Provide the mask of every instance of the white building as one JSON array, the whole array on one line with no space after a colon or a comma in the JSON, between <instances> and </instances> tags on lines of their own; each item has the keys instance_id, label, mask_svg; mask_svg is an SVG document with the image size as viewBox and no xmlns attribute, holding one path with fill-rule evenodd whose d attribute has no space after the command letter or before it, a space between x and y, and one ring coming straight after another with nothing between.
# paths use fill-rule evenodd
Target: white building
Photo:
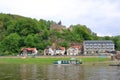
<instances>
[{"instance_id":1,"label":"white building","mask_svg":"<svg viewBox=\"0 0 120 80\"><path fill-rule=\"evenodd\" d=\"M83 47L79 46L71 46L71 47L67 49L67 55L79 55L81 52L81 48Z\"/></svg>"},{"instance_id":2,"label":"white building","mask_svg":"<svg viewBox=\"0 0 120 80\"><path fill-rule=\"evenodd\" d=\"M55 55L64 55L65 53L65 47L58 47L55 52Z\"/></svg>"},{"instance_id":3,"label":"white building","mask_svg":"<svg viewBox=\"0 0 120 80\"><path fill-rule=\"evenodd\" d=\"M44 50L44 55L54 55L55 54L55 50L54 50L50 47Z\"/></svg>"},{"instance_id":4,"label":"white building","mask_svg":"<svg viewBox=\"0 0 120 80\"><path fill-rule=\"evenodd\" d=\"M86 42L85 40L83 44L84 48L84 52L85 56L87 54L102 53L108 52L115 51L114 47L114 43L110 40L87 40Z\"/></svg>"}]
</instances>

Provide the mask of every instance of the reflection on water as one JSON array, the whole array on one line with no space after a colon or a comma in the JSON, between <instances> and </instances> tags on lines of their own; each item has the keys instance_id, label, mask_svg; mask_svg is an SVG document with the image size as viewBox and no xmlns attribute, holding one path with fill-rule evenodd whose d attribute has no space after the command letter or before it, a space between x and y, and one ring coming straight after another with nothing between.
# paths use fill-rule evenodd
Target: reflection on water
<instances>
[{"instance_id":1,"label":"reflection on water","mask_svg":"<svg viewBox=\"0 0 120 80\"><path fill-rule=\"evenodd\" d=\"M46 65L30 64L0 64L0 80L120 80L120 67L114 66L115 67L109 66L97 66L97 65L95 66L91 65L87 66L79 65Z\"/></svg>"},{"instance_id":2,"label":"reflection on water","mask_svg":"<svg viewBox=\"0 0 120 80\"><path fill-rule=\"evenodd\" d=\"M86 77L86 80L120 80L120 78L118 74L120 74L120 69L119 71L120 68L116 66L112 67L113 66L89 66L91 67L87 66L83 67L85 68L85 74L88 74L84 76Z\"/></svg>"},{"instance_id":3,"label":"reflection on water","mask_svg":"<svg viewBox=\"0 0 120 80\"><path fill-rule=\"evenodd\" d=\"M36 80L37 78L37 66L35 65L28 65L22 64L24 65L20 65L20 79L27 79Z\"/></svg>"},{"instance_id":4,"label":"reflection on water","mask_svg":"<svg viewBox=\"0 0 120 80\"><path fill-rule=\"evenodd\" d=\"M84 80L84 73L82 65L80 68L80 65L51 65L50 67L49 65L47 77L50 79L59 80L77 80L81 78L81 76L83 80Z\"/></svg>"}]
</instances>

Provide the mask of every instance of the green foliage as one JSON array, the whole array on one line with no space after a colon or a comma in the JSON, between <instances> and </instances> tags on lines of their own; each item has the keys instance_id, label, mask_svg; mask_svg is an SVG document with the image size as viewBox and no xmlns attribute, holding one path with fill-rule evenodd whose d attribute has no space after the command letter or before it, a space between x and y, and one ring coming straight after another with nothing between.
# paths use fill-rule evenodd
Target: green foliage
<instances>
[{"instance_id":1,"label":"green foliage","mask_svg":"<svg viewBox=\"0 0 120 80\"><path fill-rule=\"evenodd\" d=\"M67 48L69 47L69 43L65 41L60 43L59 42L59 46L63 46Z\"/></svg>"},{"instance_id":2,"label":"green foliage","mask_svg":"<svg viewBox=\"0 0 120 80\"><path fill-rule=\"evenodd\" d=\"M25 39L24 42L26 45L26 47L30 47L28 46L34 47L35 45L34 35L30 35L32 34L28 35Z\"/></svg>"},{"instance_id":3,"label":"green foliage","mask_svg":"<svg viewBox=\"0 0 120 80\"><path fill-rule=\"evenodd\" d=\"M114 40L116 50L120 50L120 36L116 36L113 38L113 42Z\"/></svg>"},{"instance_id":4,"label":"green foliage","mask_svg":"<svg viewBox=\"0 0 120 80\"><path fill-rule=\"evenodd\" d=\"M79 35L77 35L78 37L76 38L83 38L85 40L92 40L92 34L91 30L84 25L75 25L73 29L73 32Z\"/></svg>"},{"instance_id":5,"label":"green foliage","mask_svg":"<svg viewBox=\"0 0 120 80\"><path fill-rule=\"evenodd\" d=\"M38 49L45 49L46 46L49 45L49 41L44 42L44 40L41 40L37 34L31 34L27 36L24 40L25 47L36 47Z\"/></svg>"},{"instance_id":6,"label":"green foliage","mask_svg":"<svg viewBox=\"0 0 120 80\"><path fill-rule=\"evenodd\" d=\"M8 54L12 54L18 52L19 48L19 46L20 36L16 33L11 33L11 34L7 36L2 40L1 45L3 49L2 51L6 52Z\"/></svg>"},{"instance_id":7,"label":"green foliage","mask_svg":"<svg viewBox=\"0 0 120 80\"><path fill-rule=\"evenodd\" d=\"M47 40L48 40L48 38L50 35L50 31L48 30L44 30L42 33L42 37L41 35L42 39Z\"/></svg>"}]
</instances>

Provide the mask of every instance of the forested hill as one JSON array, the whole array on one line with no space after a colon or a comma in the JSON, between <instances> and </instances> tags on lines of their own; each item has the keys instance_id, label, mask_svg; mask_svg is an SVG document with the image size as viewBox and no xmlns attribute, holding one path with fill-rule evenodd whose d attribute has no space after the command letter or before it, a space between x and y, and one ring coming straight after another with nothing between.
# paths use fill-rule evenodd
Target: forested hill
<instances>
[{"instance_id":1,"label":"forested hill","mask_svg":"<svg viewBox=\"0 0 120 80\"><path fill-rule=\"evenodd\" d=\"M88 26L78 24L76 25L72 25L68 28L62 25L62 22L57 23L53 21L47 21L42 19L38 20L30 18L17 15L7 14L0 13L0 55L4 55L18 54L18 53L22 47L35 47L39 50L44 50L47 46L51 46L54 42L54 47L60 46L69 47L71 43L75 43L80 44L85 40L111 40L115 41L116 45L118 43L120 43L120 36L110 37L107 36L103 37L99 37L93 32L88 28L86 27ZM120 44L115 47L118 49Z\"/></svg>"}]
</instances>

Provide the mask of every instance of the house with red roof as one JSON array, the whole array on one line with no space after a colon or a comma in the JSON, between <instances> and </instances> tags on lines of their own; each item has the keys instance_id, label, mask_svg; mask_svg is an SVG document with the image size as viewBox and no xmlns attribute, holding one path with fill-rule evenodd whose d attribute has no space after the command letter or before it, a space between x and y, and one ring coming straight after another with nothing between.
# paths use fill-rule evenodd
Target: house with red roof
<instances>
[{"instance_id":1,"label":"house with red roof","mask_svg":"<svg viewBox=\"0 0 120 80\"><path fill-rule=\"evenodd\" d=\"M44 55L54 55L55 53L55 49L51 47L47 47L49 48L44 49Z\"/></svg>"},{"instance_id":2,"label":"house with red roof","mask_svg":"<svg viewBox=\"0 0 120 80\"><path fill-rule=\"evenodd\" d=\"M32 55L36 55L38 51L37 50L36 48L22 48L20 54L20 55L25 56Z\"/></svg>"},{"instance_id":3,"label":"house with red roof","mask_svg":"<svg viewBox=\"0 0 120 80\"><path fill-rule=\"evenodd\" d=\"M58 46L60 47L56 48L55 53L55 55L65 55L65 47Z\"/></svg>"},{"instance_id":4,"label":"house with red roof","mask_svg":"<svg viewBox=\"0 0 120 80\"><path fill-rule=\"evenodd\" d=\"M67 55L79 55L81 53L82 47L81 45L75 45L71 46L71 47L67 49Z\"/></svg>"}]
</instances>

